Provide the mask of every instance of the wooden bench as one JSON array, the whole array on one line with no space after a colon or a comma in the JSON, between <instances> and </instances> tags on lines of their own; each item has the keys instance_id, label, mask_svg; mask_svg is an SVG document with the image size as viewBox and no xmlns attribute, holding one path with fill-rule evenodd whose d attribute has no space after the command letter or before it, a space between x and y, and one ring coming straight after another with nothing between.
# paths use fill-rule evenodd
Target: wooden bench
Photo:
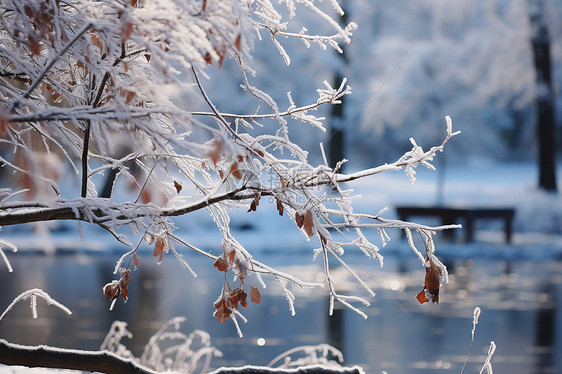
<instances>
[{"instance_id":1,"label":"wooden bench","mask_svg":"<svg viewBox=\"0 0 562 374\"><path fill-rule=\"evenodd\" d=\"M474 221L477 219L504 219L504 227L505 239L507 243L511 243L512 233L512 221L516 211L512 208L458 208L442 206L397 206L396 210L400 220L407 221L409 217L439 217L443 225L460 223L457 221L462 220L464 231L465 229L465 242L474 242Z\"/></svg>"}]
</instances>

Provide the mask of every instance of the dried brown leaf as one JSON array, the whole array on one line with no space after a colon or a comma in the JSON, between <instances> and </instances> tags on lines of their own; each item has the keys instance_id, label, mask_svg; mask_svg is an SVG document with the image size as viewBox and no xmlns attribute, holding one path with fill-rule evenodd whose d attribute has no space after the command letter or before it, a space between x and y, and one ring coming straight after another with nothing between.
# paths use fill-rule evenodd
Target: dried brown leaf
<instances>
[{"instance_id":1,"label":"dried brown leaf","mask_svg":"<svg viewBox=\"0 0 562 374\"><path fill-rule=\"evenodd\" d=\"M103 289L104 294L108 300L112 301L118 297L120 293L120 290L118 285L113 283L109 283L104 286L104 291Z\"/></svg>"},{"instance_id":2,"label":"dried brown leaf","mask_svg":"<svg viewBox=\"0 0 562 374\"><path fill-rule=\"evenodd\" d=\"M256 211L257 209L256 204L254 200L252 200L250 206L250 207L247 212L250 213L248 212Z\"/></svg>"},{"instance_id":3,"label":"dried brown leaf","mask_svg":"<svg viewBox=\"0 0 562 374\"><path fill-rule=\"evenodd\" d=\"M158 262L159 263L162 261L165 248L165 238L160 236L155 239L155 243L153 256L155 257L159 257Z\"/></svg>"},{"instance_id":4,"label":"dried brown leaf","mask_svg":"<svg viewBox=\"0 0 562 374\"><path fill-rule=\"evenodd\" d=\"M425 289L422 289L416 296L416 297L420 304L423 304L429 301L426 296L425 291Z\"/></svg>"},{"instance_id":5,"label":"dried brown leaf","mask_svg":"<svg viewBox=\"0 0 562 374\"><path fill-rule=\"evenodd\" d=\"M220 158L222 147L222 143L219 139L215 139L212 144L211 149L207 152L207 156L212 160L215 167L215 169Z\"/></svg>"},{"instance_id":6,"label":"dried brown leaf","mask_svg":"<svg viewBox=\"0 0 562 374\"><path fill-rule=\"evenodd\" d=\"M261 295L258 289L251 286L250 287L250 298L251 302L255 304L259 304L261 300Z\"/></svg>"},{"instance_id":7,"label":"dried brown leaf","mask_svg":"<svg viewBox=\"0 0 562 374\"><path fill-rule=\"evenodd\" d=\"M242 177L242 175L239 168L238 169L238 164L239 163L235 162L231 165L230 169L230 173L237 179L241 179Z\"/></svg>"},{"instance_id":8,"label":"dried brown leaf","mask_svg":"<svg viewBox=\"0 0 562 374\"><path fill-rule=\"evenodd\" d=\"M232 312L227 306L225 301L222 297L219 301L214 304L214 306L216 309L214 314L216 317L219 323L222 323L228 320Z\"/></svg>"},{"instance_id":9,"label":"dried brown leaf","mask_svg":"<svg viewBox=\"0 0 562 374\"><path fill-rule=\"evenodd\" d=\"M308 237L312 237L314 234L313 228L314 226L313 216L311 211L308 211L305 216L303 222L303 226L305 231L308 236Z\"/></svg>"},{"instance_id":10,"label":"dried brown leaf","mask_svg":"<svg viewBox=\"0 0 562 374\"><path fill-rule=\"evenodd\" d=\"M431 297L431 301L434 303L439 303L440 281L442 274L441 269L428 259L429 267L426 267L426 272L423 289L418 293L416 297L421 304L429 301L427 294Z\"/></svg>"},{"instance_id":11,"label":"dried brown leaf","mask_svg":"<svg viewBox=\"0 0 562 374\"><path fill-rule=\"evenodd\" d=\"M302 228L304 221L304 216L300 215L297 211L295 214L295 221L298 227L298 228Z\"/></svg>"},{"instance_id":12,"label":"dried brown leaf","mask_svg":"<svg viewBox=\"0 0 562 374\"><path fill-rule=\"evenodd\" d=\"M213 60L212 55L208 52L207 52L204 57L204 59L207 64L207 65L211 65L213 64Z\"/></svg>"},{"instance_id":13,"label":"dried brown leaf","mask_svg":"<svg viewBox=\"0 0 562 374\"><path fill-rule=\"evenodd\" d=\"M241 50L241 34L238 34L235 40L234 44L235 48L239 51Z\"/></svg>"},{"instance_id":14,"label":"dried brown leaf","mask_svg":"<svg viewBox=\"0 0 562 374\"><path fill-rule=\"evenodd\" d=\"M174 181L174 186L178 194L180 193L183 187L182 184L175 180Z\"/></svg>"},{"instance_id":15,"label":"dried brown leaf","mask_svg":"<svg viewBox=\"0 0 562 374\"><path fill-rule=\"evenodd\" d=\"M136 270L140 265L140 257L137 252L134 252L133 255L133 260L135 267Z\"/></svg>"},{"instance_id":16,"label":"dried brown leaf","mask_svg":"<svg viewBox=\"0 0 562 374\"><path fill-rule=\"evenodd\" d=\"M228 268L228 264L227 260L223 257L221 256L215 261L214 266L215 267L220 271L222 272L226 272Z\"/></svg>"},{"instance_id":17,"label":"dried brown leaf","mask_svg":"<svg viewBox=\"0 0 562 374\"><path fill-rule=\"evenodd\" d=\"M276 197L276 207L280 216L283 216L284 212L284 208L282 202L278 199Z\"/></svg>"},{"instance_id":18,"label":"dried brown leaf","mask_svg":"<svg viewBox=\"0 0 562 374\"><path fill-rule=\"evenodd\" d=\"M439 303L440 281L442 273L440 269L433 262L429 261L430 266L426 268L426 274L425 278L424 287L431 296L431 300L434 304L435 302Z\"/></svg>"},{"instance_id":19,"label":"dried brown leaf","mask_svg":"<svg viewBox=\"0 0 562 374\"><path fill-rule=\"evenodd\" d=\"M121 293L124 301L126 302L128 299L128 286L130 279L130 270L128 269L126 270L121 273L122 276L120 281Z\"/></svg>"}]
</instances>

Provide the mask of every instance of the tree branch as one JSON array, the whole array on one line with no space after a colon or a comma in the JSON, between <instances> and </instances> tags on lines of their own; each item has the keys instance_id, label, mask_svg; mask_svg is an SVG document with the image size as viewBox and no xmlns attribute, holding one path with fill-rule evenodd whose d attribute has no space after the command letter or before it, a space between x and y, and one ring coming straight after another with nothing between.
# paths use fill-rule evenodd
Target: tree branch
<instances>
[{"instance_id":1,"label":"tree branch","mask_svg":"<svg viewBox=\"0 0 562 374\"><path fill-rule=\"evenodd\" d=\"M30 367L37 367L81 370L105 373L144 374L155 374L156 372L142 366L130 359L126 359L118 356L108 351L88 351L69 349L56 348L47 346L27 346L10 343L3 339L0 339L0 363L7 365L16 365Z\"/></svg>"},{"instance_id":2,"label":"tree branch","mask_svg":"<svg viewBox=\"0 0 562 374\"><path fill-rule=\"evenodd\" d=\"M133 374L156 374L156 372L139 364L131 359L123 358L109 351L85 351L81 350L57 348L46 346L27 346L10 343L0 338L0 363L7 365L16 365L20 366L78 370L91 372ZM365 372L359 367L333 369L318 365L300 367L296 369L282 369L252 366L246 366L238 368L222 368L212 372L211 374L266 374L270 373L283 374L361 374Z\"/></svg>"}]
</instances>

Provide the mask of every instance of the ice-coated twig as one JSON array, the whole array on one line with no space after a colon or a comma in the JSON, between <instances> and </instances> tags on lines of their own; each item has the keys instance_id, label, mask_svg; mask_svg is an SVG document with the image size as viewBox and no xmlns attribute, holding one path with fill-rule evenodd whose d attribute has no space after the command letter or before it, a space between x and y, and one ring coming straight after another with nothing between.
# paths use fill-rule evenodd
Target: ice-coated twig
<instances>
[{"instance_id":1,"label":"ice-coated twig","mask_svg":"<svg viewBox=\"0 0 562 374\"><path fill-rule=\"evenodd\" d=\"M481 309L479 307L475 307L473 313L473 325L471 333L471 344L470 346L468 355L465 361L461 370L461 374L463 374L467 364L470 358L474 343L476 326L478 324L478 320L481 313Z\"/></svg>"},{"instance_id":2,"label":"ice-coated twig","mask_svg":"<svg viewBox=\"0 0 562 374\"><path fill-rule=\"evenodd\" d=\"M4 240L0 239L0 256L3 260L7 267L9 272L13 272L13 269L9 260L6 255L2 250L2 246L7 247L13 252L17 252L17 247L11 243L8 242Z\"/></svg>"},{"instance_id":3,"label":"ice-coated twig","mask_svg":"<svg viewBox=\"0 0 562 374\"><path fill-rule=\"evenodd\" d=\"M54 299L49 296L46 292L41 289L35 288L26 291L17 296L11 303L4 311L0 317L0 324L4 318L18 302L31 298L31 306L33 318L37 318L37 311L36 298L39 297L43 298L49 305L53 305L60 309L69 315L73 314L68 308Z\"/></svg>"},{"instance_id":4,"label":"ice-coated twig","mask_svg":"<svg viewBox=\"0 0 562 374\"><path fill-rule=\"evenodd\" d=\"M333 366L343 362L343 355L341 351L327 344L320 344L318 345L310 345L295 347L279 355L269 362L268 367L275 367L287 369L292 368L301 367L306 365L325 364L331 363ZM304 357L295 357L293 356L304 355ZM330 358L331 355L335 360Z\"/></svg>"},{"instance_id":5,"label":"ice-coated twig","mask_svg":"<svg viewBox=\"0 0 562 374\"><path fill-rule=\"evenodd\" d=\"M496 348L496 345L494 341L492 341L491 340L489 349L483 366L479 374L483 374L485 371L489 374L493 374L493 370L491 361L492 357L495 352Z\"/></svg>"}]
</instances>

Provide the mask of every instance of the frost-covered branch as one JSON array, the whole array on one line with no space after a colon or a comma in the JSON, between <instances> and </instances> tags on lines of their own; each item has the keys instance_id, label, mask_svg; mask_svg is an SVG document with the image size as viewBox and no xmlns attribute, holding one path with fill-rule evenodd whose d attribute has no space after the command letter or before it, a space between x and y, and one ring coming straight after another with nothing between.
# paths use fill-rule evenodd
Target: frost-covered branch
<instances>
[{"instance_id":1,"label":"frost-covered branch","mask_svg":"<svg viewBox=\"0 0 562 374\"><path fill-rule=\"evenodd\" d=\"M12 309L17 303L23 300L31 299L31 306L33 318L37 318L37 297L43 298L49 305L53 305L62 310L69 315L73 313L68 309L68 308L51 297L44 291L40 289L32 289L24 292L17 296L12 302L4 311L0 317L0 324L5 317Z\"/></svg>"}]
</instances>

